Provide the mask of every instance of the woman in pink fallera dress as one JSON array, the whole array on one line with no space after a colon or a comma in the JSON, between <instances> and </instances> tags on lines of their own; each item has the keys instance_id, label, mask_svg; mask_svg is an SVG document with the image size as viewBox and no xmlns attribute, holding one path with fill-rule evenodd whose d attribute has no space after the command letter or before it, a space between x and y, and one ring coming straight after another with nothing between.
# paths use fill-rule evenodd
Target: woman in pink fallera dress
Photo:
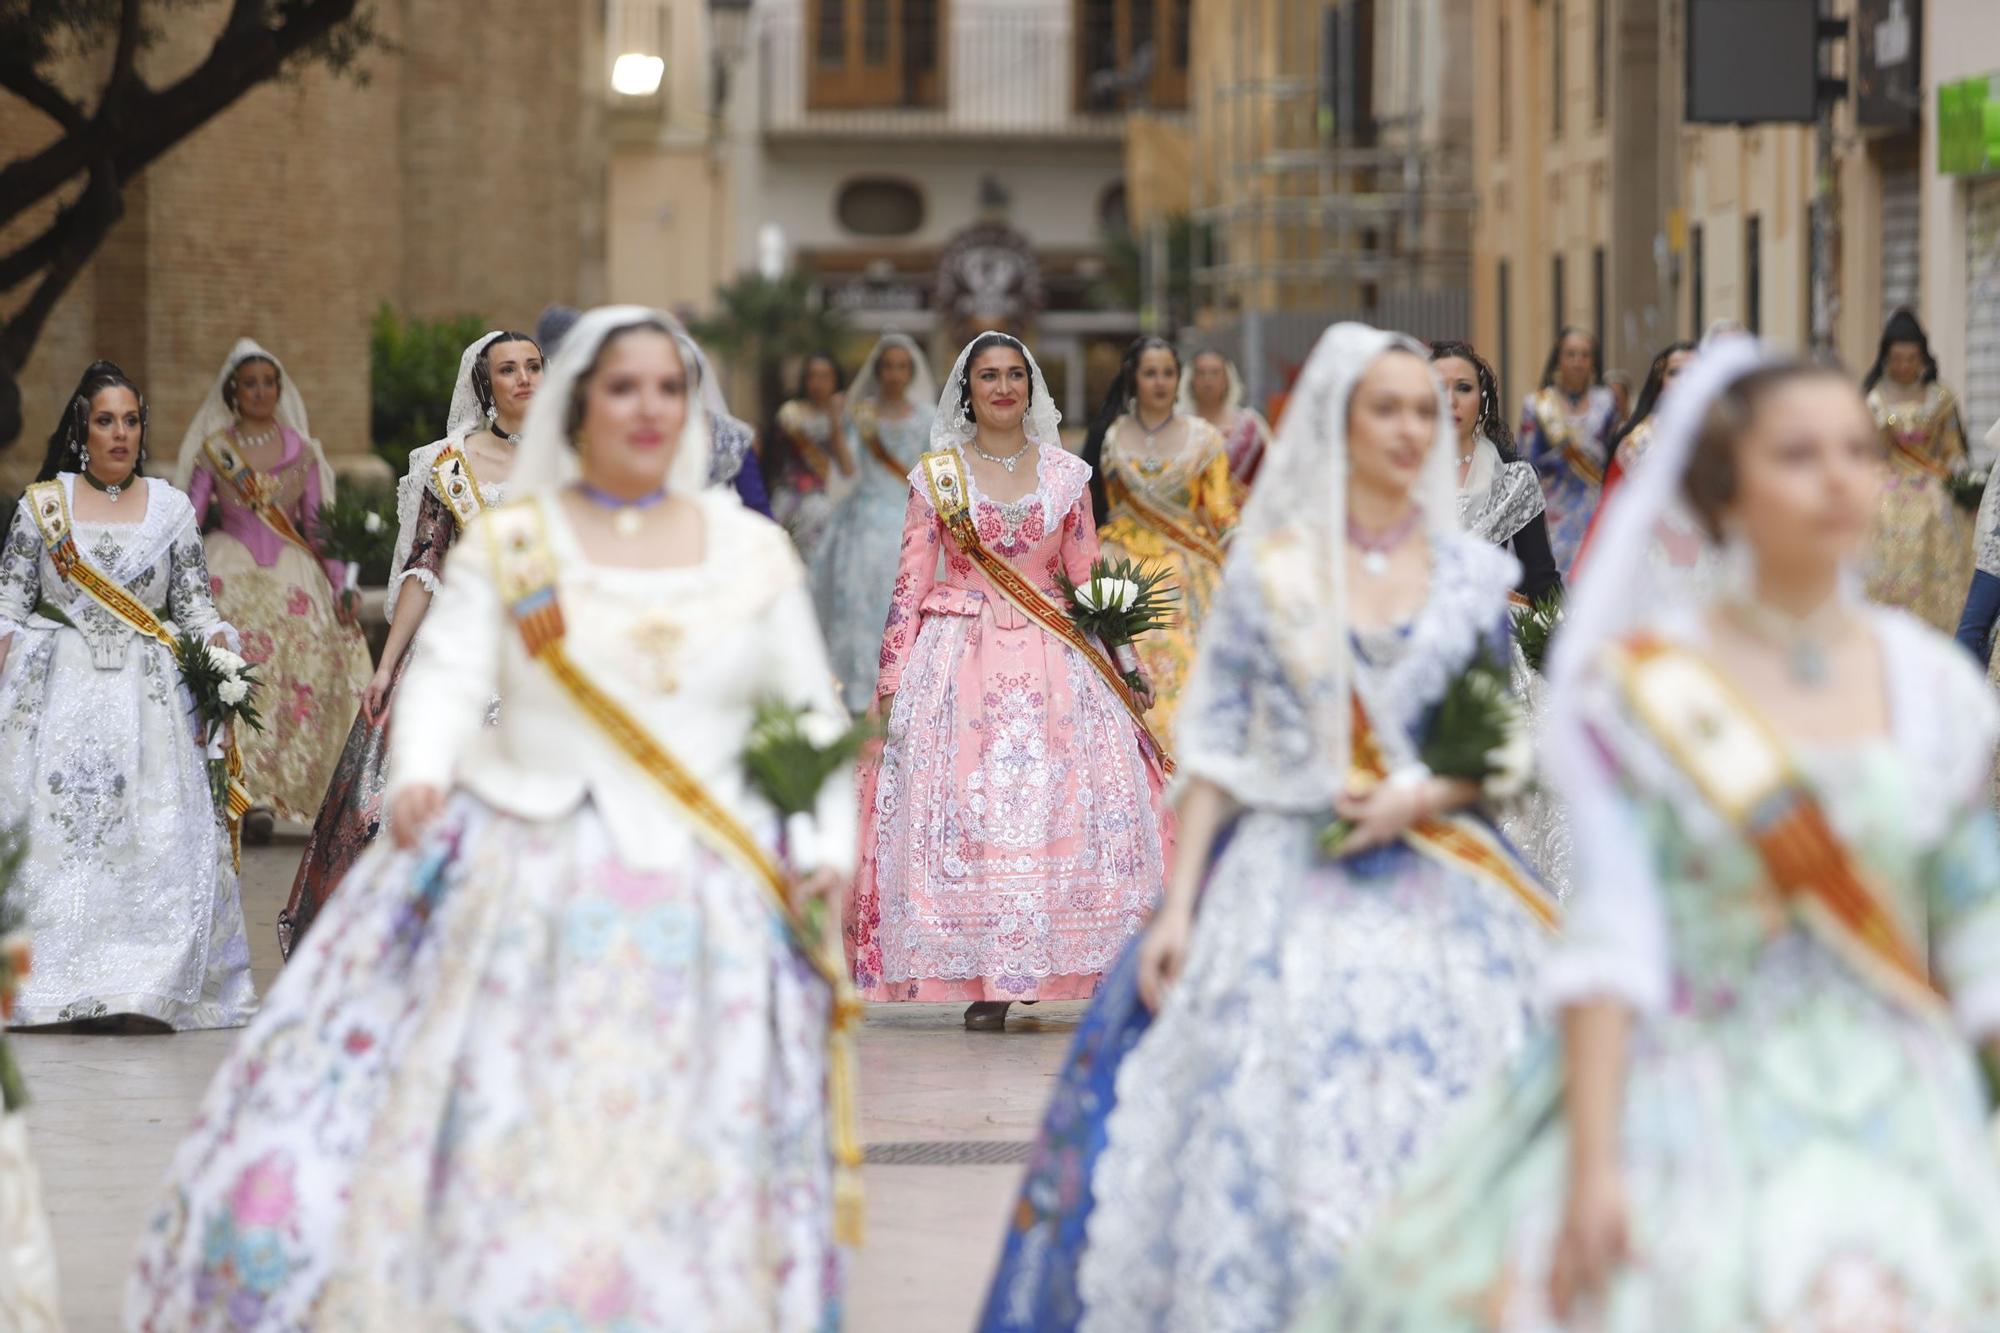
<instances>
[{"instance_id":1,"label":"woman in pink fallera dress","mask_svg":"<svg viewBox=\"0 0 2000 1333\"><path fill-rule=\"evenodd\" d=\"M900 562L881 654L877 698L888 729L880 760L864 775L862 860L847 926L855 978L866 999L968 1003L967 1027L997 1030L1011 1001L1088 998L1161 893L1172 825L1162 799L1166 757L1138 716L1151 696L1122 696L1085 654L1023 608L1037 597L1059 607L1056 573L1085 582L1098 550L1088 490L1089 467L1060 446L1057 411L1031 354L1012 337L986 332L965 348L946 385L926 455L912 475ZM951 525L954 477L978 545L1019 585L1005 592Z\"/></svg>"}]
</instances>

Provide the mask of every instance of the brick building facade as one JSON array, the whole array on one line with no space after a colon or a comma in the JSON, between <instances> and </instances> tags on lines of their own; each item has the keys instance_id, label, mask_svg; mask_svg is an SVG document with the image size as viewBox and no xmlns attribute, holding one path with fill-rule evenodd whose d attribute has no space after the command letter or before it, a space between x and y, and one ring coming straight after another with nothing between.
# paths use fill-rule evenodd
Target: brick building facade
<instances>
[{"instance_id":1,"label":"brick building facade","mask_svg":"<svg viewBox=\"0 0 2000 1333\"><path fill-rule=\"evenodd\" d=\"M301 386L317 434L336 459L368 451L370 320L381 302L420 317L472 313L513 326L529 325L548 301L591 302L602 296L604 257L601 31L596 0L374 0L384 46L365 55L366 83L317 69L256 89L167 155L127 188L125 217L54 313L23 375L24 436L0 460L0 489L15 490L33 470L62 399L93 356L116 359L148 390L155 469L162 470L233 340L247 334L271 347ZM205 52L226 5L172 11L165 40L143 62L149 80L176 78ZM0 94L0 157L50 134L48 122ZM88 101L91 80L80 66L65 82Z\"/></svg>"}]
</instances>

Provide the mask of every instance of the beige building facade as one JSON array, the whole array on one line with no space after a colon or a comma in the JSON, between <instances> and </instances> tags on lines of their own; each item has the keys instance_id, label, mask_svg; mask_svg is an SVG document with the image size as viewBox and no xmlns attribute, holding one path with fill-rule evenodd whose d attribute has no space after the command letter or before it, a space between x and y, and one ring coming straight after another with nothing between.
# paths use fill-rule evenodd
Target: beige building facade
<instances>
[{"instance_id":1,"label":"beige building facade","mask_svg":"<svg viewBox=\"0 0 2000 1333\"><path fill-rule=\"evenodd\" d=\"M303 392L315 431L335 459L366 456L369 445L369 324L382 302L416 317L476 314L498 323L529 326L548 301L595 302L605 289L605 141L601 28L596 0L378 0L373 9L388 43L365 56L366 84L315 69L255 89L164 157L127 188L125 216L55 311L23 375L24 437L0 459L0 486L12 489L32 474L61 404L89 360L114 358L148 391L154 469L162 468L235 338L253 336L280 356ZM174 10L162 42L144 56L143 71L155 84L177 77L205 52L228 7L217 3ZM50 124L0 93L0 143L25 149L50 137ZM93 72L82 60L63 72L66 86L88 99Z\"/></svg>"},{"instance_id":2,"label":"beige building facade","mask_svg":"<svg viewBox=\"0 0 2000 1333\"><path fill-rule=\"evenodd\" d=\"M1686 0L1475 0L1474 153L1479 210L1473 261L1473 334L1502 374L1512 403L1534 388L1559 327L1577 325L1601 337L1606 365L1642 379L1655 351L1670 341L1694 337L1719 320L1740 323L1779 343L1804 348L1814 343L1814 200L1817 142L1812 125L1711 126L1686 122L1685 91ZM1914 305L1929 324L1944 318L1923 217L1929 207L1924 129L1864 117L1853 87L1834 112L1831 179L1837 183L1828 333L1836 355L1857 369L1871 362L1882 322L1897 306ZM1837 48L1837 67L1858 85L1864 31L1871 51L1884 16L1907 12L1923 31L1926 79L1938 33L1951 31L1948 10L1981 8L1988 0L1835 0L1857 36ZM1911 120L1927 127L1931 109L1911 107Z\"/></svg>"}]
</instances>

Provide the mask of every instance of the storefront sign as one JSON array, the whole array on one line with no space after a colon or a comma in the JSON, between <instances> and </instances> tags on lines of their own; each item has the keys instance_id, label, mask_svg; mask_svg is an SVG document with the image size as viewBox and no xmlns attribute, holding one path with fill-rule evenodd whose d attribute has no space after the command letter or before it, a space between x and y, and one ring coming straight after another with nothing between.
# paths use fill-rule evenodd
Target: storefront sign
<instances>
[{"instance_id":1,"label":"storefront sign","mask_svg":"<svg viewBox=\"0 0 2000 1333\"><path fill-rule=\"evenodd\" d=\"M1914 129L1923 102L1919 72L1922 0L1858 0L1853 27L1855 72L1854 85L1857 120L1861 126L1874 129Z\"/></svg>"}]
</instances>

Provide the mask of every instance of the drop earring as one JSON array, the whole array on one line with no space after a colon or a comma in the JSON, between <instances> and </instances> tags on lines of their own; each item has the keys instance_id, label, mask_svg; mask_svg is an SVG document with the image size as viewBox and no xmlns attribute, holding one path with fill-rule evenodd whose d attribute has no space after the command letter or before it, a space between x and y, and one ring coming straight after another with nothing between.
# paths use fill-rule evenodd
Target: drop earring
<instances>
[{"instance_id":1,"label":"drop earring","mask_svg":"<svg viewBox=\"0 0 2000 1333\"><path fill-rule=\"evenodd\" d=\"M80 443L76 446L81 470L88 471L90 461L90 457L86 446Z\"/></svg>"}]
</instances>

